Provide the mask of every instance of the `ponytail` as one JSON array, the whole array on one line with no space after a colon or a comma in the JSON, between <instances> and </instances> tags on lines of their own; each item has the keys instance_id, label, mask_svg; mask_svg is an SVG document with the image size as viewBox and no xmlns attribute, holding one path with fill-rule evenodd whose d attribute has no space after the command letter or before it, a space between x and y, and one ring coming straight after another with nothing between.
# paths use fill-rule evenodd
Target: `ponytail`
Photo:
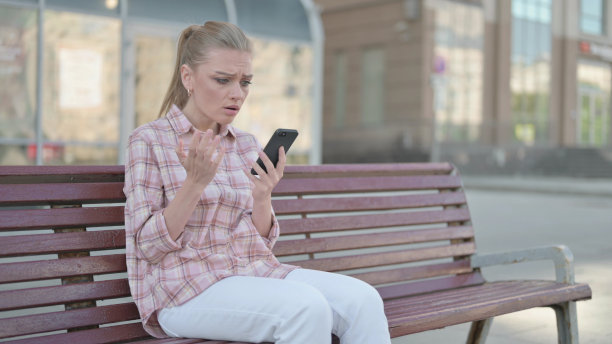
<instances>
[{"instance_id":1,"label":"ponytail","mask_svg":"<svg viewBox=\"0 0 612 344\"><path fill-rule=\"evenodd\" d=\"M208 53L211 49L218 48L233 49L252 53L252 47L251 43L242 30L232 23L210 21L202 25L192 25L183 30L179 38L177 49L176 60L172 78L161 106L159 113L159 117L163 116L169 111L173 104L182 109L187 103L189 96L187 91L183 85L180 70L183 63L194 69L199 64L207 60Z\"/></svg>"},{"instance_id":2,"label":"ponytail","mask_svg":"<svg viewBox=\"0 0 612 344\"><path fill-rule=\"evenodd\" d=\"M183 58L182 57L186 42L198 26L196 25L192 25L183 30L179 38L177 50L175 66L172 78L161 106L158 116L161 117L165 115L175 103L180 108L185 106L188 97L187 90L184 88L182 83L180 69L183 63Z\"/></svg>"}]
</instances>

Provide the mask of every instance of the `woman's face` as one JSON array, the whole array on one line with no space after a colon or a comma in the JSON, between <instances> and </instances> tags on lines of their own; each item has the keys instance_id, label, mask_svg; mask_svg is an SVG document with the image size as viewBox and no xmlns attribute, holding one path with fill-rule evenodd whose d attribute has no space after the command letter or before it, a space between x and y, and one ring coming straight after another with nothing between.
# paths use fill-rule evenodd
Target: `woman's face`
<instances>
[{"instance_id":1,"label":"woman's face","mask_svg":"<svg viewBox=\"0 0 612 344\"><path fill-rule=\"evenodd\" d=\"M252 76L251 54L243 51L230 49L214 49L209 52L208 60L198 65L193 69L184 64L181 68L181 76L185 87L192 92L183 111L196 127L201 130L205 130L209 128L215 128L215 123L222 125L230 124L234 120L247 97Z\"/></svg>"}]
</instances>

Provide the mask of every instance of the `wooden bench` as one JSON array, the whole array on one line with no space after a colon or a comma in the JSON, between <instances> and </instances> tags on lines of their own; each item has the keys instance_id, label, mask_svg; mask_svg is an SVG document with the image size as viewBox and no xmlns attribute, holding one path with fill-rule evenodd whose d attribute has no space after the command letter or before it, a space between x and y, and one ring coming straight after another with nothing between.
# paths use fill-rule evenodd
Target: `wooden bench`
<instances>
[{"instance_id":1,"label":"wooden bench","mask_svg":"<svg viewBox=\"0 0 612 344\"><path fill-rule=\"evenodd\" d=\"M468 342L477 343L486 335L494 316L546 305L555 309L560 343L578 343L575 301L589 299L592 293L588 285L574 283L572 255L566 247L549 247L495 255L476 255L474 233L460 177L451 164L443 163L389 164L287 166L285 177L275 190L274 207L280 219L282 236L274 248L275 254L283 261L309 268L349 274L375 285L383 297L392 338L472 321ZM137 309L130 298L124 254L123 166L0 167L0 338L16 343L95 343L143 341L147 343L220 343L189 339L160 340L151 338L142 330ZM557 278L553 281L516 280L488 282L481 274L480 267L551 258L555 262Z\"/></svg>"}]
</instances>

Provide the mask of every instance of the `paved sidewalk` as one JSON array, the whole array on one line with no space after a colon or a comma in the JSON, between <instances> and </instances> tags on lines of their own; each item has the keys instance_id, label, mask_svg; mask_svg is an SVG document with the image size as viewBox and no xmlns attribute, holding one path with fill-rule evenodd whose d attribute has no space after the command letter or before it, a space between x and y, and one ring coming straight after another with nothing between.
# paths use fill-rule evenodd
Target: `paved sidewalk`
<instances>
[{"instance_id":1,"label":"paved sidewalk","mask_svg":"<svg viewBox=\"0 0 612 344\"><path fill-rule=\"evenodd\" d=\"M501 191L513 191L575 195L612 197L612 176L608 179L599 179L560 177L526 176L489 176L463 175L462 178L466 189Z\"/></svg>"}]
</instances>

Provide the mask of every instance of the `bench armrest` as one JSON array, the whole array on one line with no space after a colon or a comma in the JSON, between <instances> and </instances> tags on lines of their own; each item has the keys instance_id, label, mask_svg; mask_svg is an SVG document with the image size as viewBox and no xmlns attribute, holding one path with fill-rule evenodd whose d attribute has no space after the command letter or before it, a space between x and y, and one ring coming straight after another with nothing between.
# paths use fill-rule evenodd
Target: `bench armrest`
<instances>
[{"instance_id":1,"label":"bench armrest","mask_svg":"<svg viewBox=\"0 0 612 344\"><path fill-rule=\"evenodd\" d=\"M563 283L574 284L574 276L573 255L569 248L563 245L554 246L538 247L529 249L491 254L476 254L471 257L471 264L472 268L478 268L499 265L503 265L523 262L543 260L553 260L556 272L556 280Z\"/></svg>"}]
</instances>

